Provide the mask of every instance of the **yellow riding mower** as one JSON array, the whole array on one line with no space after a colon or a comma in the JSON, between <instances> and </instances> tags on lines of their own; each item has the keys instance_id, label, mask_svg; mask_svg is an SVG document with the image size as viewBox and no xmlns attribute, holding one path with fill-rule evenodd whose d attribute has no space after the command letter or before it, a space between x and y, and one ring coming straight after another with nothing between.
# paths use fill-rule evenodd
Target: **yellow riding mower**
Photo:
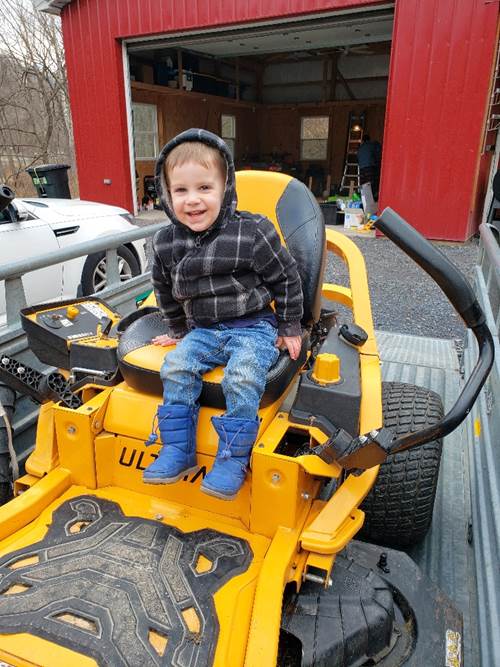
<instances>
[{"instance_id":1,"label":"yellow riding mower","mask_svg":"<svg viewBox=\"0 0 500 667\"><path fill-rule=\"evenodd\" d=\"M461 616L448 599L430 583L404 553L371 544L408 545L422 538L431 522L442 439L466 417L494 361L492 340L470 286L446 258L388 208L375 224L433 277L479 340L479 361L454 408L444 417L439 397L428 390L400 383L382 384L363 258L356 246L339 232L326 231L317 202L303 184L284 174L244 171L236 176L240 208L267 214L299 265L304 293L303 347L297 362L283 352L269 374L259 414L260 428L244 487L233 501L221 501L200 492L200 482L213 463L218 441L209 419L225 410L220 368L205 374L197 434L198 469L174 485L145 485L141 473L157 455L159 445L145 446L162 392L159 370L167 349L149 343L162 330L162 317L152 301L123 319L101 300L90 297L24 309L21 318L31 347L41 361L62 370L42 374L5 355L0 361L0 381L31 396L41 404L34 451L26 462L26 474L15 483L15 498L0 508L0 659L9 665L64 667L97 665L108 666L249 667L447 665L461 665ZM349 267L350 287L322 283L327 250L336 254ZM322 297L351 308L353 319L342 324L321 306ZM360 532L368 541L353 541Z\"/></svg>"}]
</instances>

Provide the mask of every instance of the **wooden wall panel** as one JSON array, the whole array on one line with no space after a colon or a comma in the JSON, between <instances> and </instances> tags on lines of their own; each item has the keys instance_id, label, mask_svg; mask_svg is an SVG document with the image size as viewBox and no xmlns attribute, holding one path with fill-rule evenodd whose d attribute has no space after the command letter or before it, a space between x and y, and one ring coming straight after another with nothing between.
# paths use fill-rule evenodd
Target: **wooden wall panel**
<instances>
[{"instance_id":1,"label":"wooden wall panel","mask_svg":"<svg viewBox=\"0 0 500 667\"><path fill-rule=\"evenodd\" d=\"M270 153L274 151L291 153L291 161L300 162L300 128L302 116L330 116L330 140L327 160L318 162L325 169L325 173L331 172L332 178L332 183L340 183L343 171L347 137L348 120L350 111L365 112L365 131L370 134L371 138L383 142L383 136L385 109L385 101L369 102L344 101L310 105L270 106L264 106L259 109L259 146L262 154ZM304 171L309 166L310 162L303 162Z\"/></svg>"},{"instance_id":2,"label":"wooden wall panel","mask_svg":"<svg viewBox=\"0 0 500 667\"><path fill-rule=\"evenodd\" d=\"M180 132L193 127L205 128L217 134L221 132L221 114L230 114L236 116L237 133L236 146L236 154L237 158L254 151L258 141L257 109L253 106L245 103L239 103L212 96L189 92L172 91L156 86L133 82L132 87L132 101L137 102L156 104L158 111L159 143L161 148L167 141ZM136 168L139 174L140 181L138 193L140 203L143 195L143 177L154 173L154 161L141 161L136 161Z\"/></svg>"},{"instance_id":3,"label":"wooden wall panel","mask_svg":"<svg viewBox=\"0 0 500 667\"><path fill-rule=\"evenodd\" d=\"M174 91L147 84L132 82L132 101L156 104L158 109L159 137L161 146L178 133L191 127L202 127L219 134L221 113L236 115L237 128L236 163L246 156L253 156L258 162L261 155L265 159L272 153L289 153L291 162L300 162L300 125L302 116L326 115L330 116L330 140L327 160L319 163L325 170L325 174L332 173L332 183L339 184L342 176L347 137L349 111L366 112L365 129L373 139L383 140L385 101L366 102L350 101L332 102L310 105L255 105L197 93ZM136 167L140 177L139 202L143 195L143 177L154 172L154 161L136 161ZM302 165L304 173L310 164L303 161Z\"/></svg>"}]
</instances>

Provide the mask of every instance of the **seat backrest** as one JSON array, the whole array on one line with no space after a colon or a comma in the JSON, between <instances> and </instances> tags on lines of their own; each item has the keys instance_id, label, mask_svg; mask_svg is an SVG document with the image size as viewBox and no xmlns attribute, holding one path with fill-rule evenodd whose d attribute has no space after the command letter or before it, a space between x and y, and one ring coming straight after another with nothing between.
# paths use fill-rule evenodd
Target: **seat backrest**
<instances>
[{"instance_id":1,"label":"seat backrest","mask_svg":"<svg viewBox=\"0 0 500 667\"><path fill-rule=\"evenodd\" d=\"M304 310L303 325L318 321L321 308L321 290L326 253L325 230L322 213L314 195L303 183L288 175L275 172L249 170L236 172L236 187L238 198L238 209L265 215L273 222L282 241L296 261L302 282L304 302Z\"/></svg>"}]
</instances>

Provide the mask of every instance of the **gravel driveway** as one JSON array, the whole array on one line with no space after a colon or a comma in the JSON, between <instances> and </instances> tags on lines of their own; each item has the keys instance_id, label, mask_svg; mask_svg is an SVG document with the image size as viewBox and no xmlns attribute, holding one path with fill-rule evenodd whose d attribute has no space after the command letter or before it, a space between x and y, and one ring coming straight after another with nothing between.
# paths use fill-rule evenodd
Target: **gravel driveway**
<instances>
[{"instance_id":1,"label":"gravel driveway","mask_svg":"<svg viewBox=\"0 0 500 667\"><path fill-rule=\"evenodd\" d=\"M376 238L355 236L351 238L363 253L367 268L374 323L376 329L398 333L451 339L463 339L466 330L460 318L455 312L440 289L428 275L390 241L383 237ZM472 281L473 269L478 259L479 247L476 238L464 244L452 243L439 243L435 244L468 279ZM347 285L347 273L341 260L329 254L326 276L328 281Z\"/></svg>"}]
</instances>

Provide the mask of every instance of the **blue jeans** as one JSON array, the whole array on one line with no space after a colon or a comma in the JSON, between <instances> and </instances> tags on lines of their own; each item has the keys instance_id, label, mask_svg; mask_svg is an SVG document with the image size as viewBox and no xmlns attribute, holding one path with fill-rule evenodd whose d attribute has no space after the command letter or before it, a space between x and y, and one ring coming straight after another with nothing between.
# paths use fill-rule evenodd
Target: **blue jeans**
<instances>
[{"instance_id":1,"label":"blue jeans","mask_svg":"<svg viewBox=\"0 0 500 667\"><path fill-rule=\"evenodd\" d=\"M275 345L277 338L277 330L268 322L263 321L244 328L230 328L221 323L209 328L197 328L188 333L166 357L160 372L164 389L164 404L195 406L201 393L203 374L216 367L225 365L224 377L222 381L222 388L226 401L226 416L247 419L255 419L265 387L267 373L279 357L279 350Z\"/></svg>"}]
</instances>

